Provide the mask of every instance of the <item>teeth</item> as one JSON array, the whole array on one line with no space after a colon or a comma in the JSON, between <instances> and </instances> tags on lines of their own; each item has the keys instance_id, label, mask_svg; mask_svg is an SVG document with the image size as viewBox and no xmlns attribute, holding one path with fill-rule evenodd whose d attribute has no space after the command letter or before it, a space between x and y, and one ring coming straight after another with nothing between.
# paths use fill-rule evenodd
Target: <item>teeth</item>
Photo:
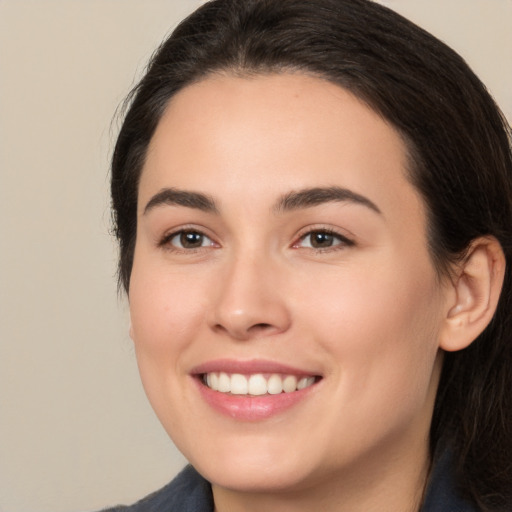
<instances>
[{"instance_id":1,"label":"teeth","mask_svg":"<svg viewBox=\"0 0 512 512\"><path fill-rule=\"evenodd\" d=\"M229 376L225 373L221 373L219 374L218 385L218 391L223 392L230 392L231 390L231 380Z\"/></svg>"},{"instance_id":2,"label":"teeth","mask_svg":"<svg viewBox=\"0 0 512 512\"><path fill-rule=\"evenodd\" d=\"M209 374L208 375L209 380L208 382L208 386L215 390L218 390L219 388L219 378L217 374L213 373Z\"/></svg>"},{"instance_id":3,"label":"teeth","mask_svg":"<svg viewBox=\"0 0 512 512\"><path fill-rule=\"evenodd\" d=\"M286 392L292 392L296 390L297 388L297 379L295 376L289 375L284 378L283 383L283 391Z\"/></svg>"},{"instance_id":4,"label":"teeth","mask_svg":"<svg viewBox=\"0 0 512 512\"><path fill-rule=\"evenodd\" d=\"M312 384L312 382L310 382L311 378L305 377L304 377L300 379L297 384L297 389L300 390L305 388Z\"/></svg>"},{"instance_id":5,"label":"teeth","mask_svg":"<svg viewBox=\"0 0 512 512\"><path fill-rule=\"evenodd\" d=\"M272 374L267 378L262 374L255 374L248 376L240 374L234 374L230 375L224 372L217 373L213 372L205 375L203 380L206 385L213 390L225 393L231 393L237 395L247 395L258 396L268 394L275 395L283 392L288 393L307 388L315 383L315 377L304 377L298 378L293 375L286 375Z\"/></svg>"},{"instance_id":6,"label":"teeth","mask_svg":"<svg viewBox=\"0 0 512 512\"><path fill-rule=\"evenodd\" d=\"M268 388L268 393L271 394L278 394L282 392L283 391L283 387L282 378L278 375L272 375L269 379L267 384Z\"/></svg>"},{"instance_id":7,"label":"teeth","mask_svg":"<svg viewBox=\"0 0 512 512\"><path fill-rule=\"evenodd\" d=\"M251 375L248 381L248 393L252 395L263 395L267 393L267 382L263 375L259 374Z\"/></svg>"},{"instance_id":8,"label":"teeth","mask_svg":"<svg viewBox=\"0 0 512 512\"><path fill-rule=\"evenodd\" d=\"M230 381L230 389L232 394L243 395L248 394L248 382L247 378L243 375L239 374L232 374Z\"/></svg>"}]
</instances>

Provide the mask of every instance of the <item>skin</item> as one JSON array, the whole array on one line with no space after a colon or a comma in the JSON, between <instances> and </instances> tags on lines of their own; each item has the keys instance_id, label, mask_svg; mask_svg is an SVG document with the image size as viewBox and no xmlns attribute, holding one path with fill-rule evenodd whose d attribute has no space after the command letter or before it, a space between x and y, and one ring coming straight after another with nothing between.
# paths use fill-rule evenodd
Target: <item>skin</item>
<instances>
[{"instance_id":1,"label":"skin","mask_svg":"<svg viewBox=\"0 0 512 512\"><path fill-rule=\"evenodd\" d=\"M428 434L441 363L440 339L454 294L452 288L436 273L427 249L425 208L422 199L407 178L407 150L398 133L378 115L345 90L316 78L293 73L249 78L216 75L184 89L172 99L152 139L140 182L136 247L129 294L133 338L143 384L152 405L172 440L202 475L212 482L217 512L262 510L411 511L419 508L429 467ZM241 361L264 359L297 367L322 377L302 401L285 411L260 421L239 421L213 410L202 398L191 372L198 365L220 358ZM372 203L348 199L283 208L282 197L304 189L333 186L346 189ZM154 199L164 188L203 194L216 203L213 210ZM205 234L198 248L179 247L179 232L184 229ZM336 232L332 247L312 248L311 230Z\"/></svg>"}]
</instances>

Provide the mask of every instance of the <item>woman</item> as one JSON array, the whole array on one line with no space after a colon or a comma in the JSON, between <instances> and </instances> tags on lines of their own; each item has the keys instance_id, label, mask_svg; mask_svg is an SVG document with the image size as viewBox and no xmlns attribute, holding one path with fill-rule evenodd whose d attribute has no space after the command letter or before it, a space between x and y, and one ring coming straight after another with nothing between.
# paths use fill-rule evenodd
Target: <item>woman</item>
<instances>
[{"instance_id":1,"label":"woman","mask_svg":"<svg viewBox=\"0 0 512 512\"><path fill-rule=\"evenodd\" d=\"M145 392L164 427L191 464L173 483L127 510L229 511L233 510L438 511L511 510L512 468L511 339L512 162L507 124L483 86L458 55L430 35L388 9L365 0L218 0L205 4L180 25L158 51L133 95L112 159L112 194L116 231L120 244L120 282L129 295L133 339Z\"/></svg>"}]
</instances>

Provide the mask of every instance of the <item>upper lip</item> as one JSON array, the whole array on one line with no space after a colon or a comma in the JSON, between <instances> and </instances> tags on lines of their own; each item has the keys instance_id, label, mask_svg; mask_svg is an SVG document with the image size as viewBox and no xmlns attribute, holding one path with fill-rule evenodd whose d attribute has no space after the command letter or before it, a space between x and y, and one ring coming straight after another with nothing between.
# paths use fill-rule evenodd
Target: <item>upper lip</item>
<instances>
[{"instance_id":1,"label":"upper lip","mask_svg":"<svg viewBox=\"0 0 512 512\"><path fill-rule=\"evenodd\" d=\"M318 372L306 370L277 362L269 360L256 359L250 360L216 359L198 365L191 370L191 374L200 375L215 372L235 373L248 375L262 373L279 374L294 375L299 377L306 376L319 376Z\"/></svg>"}]
</instances>

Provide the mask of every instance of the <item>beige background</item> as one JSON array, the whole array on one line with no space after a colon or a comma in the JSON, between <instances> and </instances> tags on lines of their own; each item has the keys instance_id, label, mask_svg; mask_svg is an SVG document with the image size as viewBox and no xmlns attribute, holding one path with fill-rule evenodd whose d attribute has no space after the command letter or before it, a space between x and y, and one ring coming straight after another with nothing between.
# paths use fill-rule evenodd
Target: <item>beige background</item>
<instances>
[{"instance_id":1,"label":"beige background","mask_svg":"<svg viewBox=\"0 0 512 512\"><path fill-rule=\"evenodd\" d=\"M125 300L117 298L114 276L115 250L109 234L108 184L107 168L117 124L110 124L117 105L133 84L155 46L176 22L199 4L199 0L0 0L0 512L92 511L110 504L131 502L168 481L184 463L153 416L140 387L128 327ZM508 116L512 120L512 0L382 0L454 46L465 57L483 79Z\"/></svg>"}]
</instances>

